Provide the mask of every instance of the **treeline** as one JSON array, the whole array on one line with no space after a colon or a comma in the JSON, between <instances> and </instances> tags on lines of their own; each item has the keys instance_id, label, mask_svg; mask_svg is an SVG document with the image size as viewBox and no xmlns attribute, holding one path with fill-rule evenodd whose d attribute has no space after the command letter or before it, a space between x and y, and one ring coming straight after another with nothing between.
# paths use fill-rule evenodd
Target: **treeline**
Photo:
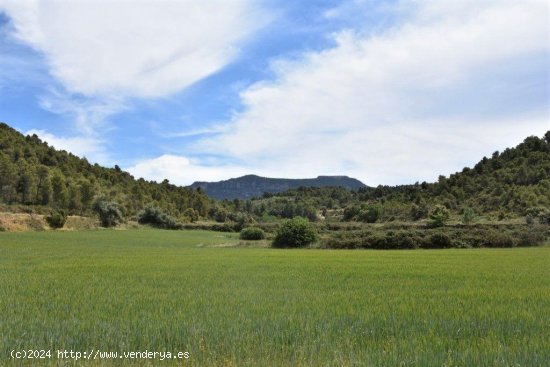
<instances>
[{"instance_id":1,"label":"treeline","mask_svg":"<svg viewBox=\"0 0 550 367\"><path fill-rule=\"evenodd\" d=\"M0 203L12 206L32 206L33 211L47 213L60 210L67 214L92 215L108 213L130 217L165 228L178 228L181 223L207 219L239 228L254 222L276 222L283 218L305 217L311 221L340 222L360 222L427 221L438 226L451 218L466 223L475 222L477 218L502 219L525 217L533 222L547 222L550 217L550 130L541 138L533 136L527 138L516 147L493 153L490 158L485 157L472 168L466 168L448 177L442 176L434 183L421 182L410 185L368 187L353 191L339 187L327 187L321 188L303 187L276 194L267 194L251 200L228 200L218 201L208 198L201 190L175 186L166 181L159 183L136 179L118 167L105 168L64 151L58 151L39 139L36 135L24 136L7 125L0 123Z\"/></svg>"},{"instance_id":2,"label":"treeline","mask_svg":"<svg viewBox=\"0 0 550 367\"><path fill-rule=\"evenodd\" d=\"M147 204L155 205L170 215L185 221L207 216L213 201L200 191L173 185L166 180L161 183L150 182L143 179L136 179L116 166L112 168L105 168L64 151L58 151L39 139L36 135L24 136L7 125L0 122L0 204L33 206L38 211L55 210L77 215L92 215L94 208L103 203L115 203L125 217L138 214Z\"/></svg>"}]
</instances>

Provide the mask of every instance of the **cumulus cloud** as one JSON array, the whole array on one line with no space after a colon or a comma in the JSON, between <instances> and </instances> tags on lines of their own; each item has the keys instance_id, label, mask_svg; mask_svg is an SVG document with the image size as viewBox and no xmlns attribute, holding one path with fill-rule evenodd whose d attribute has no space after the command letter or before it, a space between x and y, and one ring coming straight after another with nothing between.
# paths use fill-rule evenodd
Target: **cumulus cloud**
<instances>
[{"instance_id":1,"label":"cumulus cloud","mask_svg":"<svg viewBox=\"0 0 550 367\"><path fill-rule=\"evenodd\" d=\"M257 83L240 94L244 108L228 124L227 133L203 140L197 148L244 160L256 167L269 167L273 174L295 176L337 173L351 173L371 184L385 183L389 184L436 178L439 173L450 173L476 161L489 150L503 147L503 143L514 145L527 135L542 134L550 127L547 101L550 94L547 66L549 50L548 5L544 0L512 1L468 1L419 1L398 3L397 8L406 6L407 15L396 26L375 35L364 33L359 29L343 31L335 35L336 46L320 52L307 53L297 60L279 60L273 64L276 80ZM532 104L533 95L544 103Z\"/></svg>"},{"instance_id":2,"label":"cumulus cloud","mask_svg":"<svg viewBox=\"0 0 550 367\"><path fill-rule=\"evenodd\" d=\"M52 73L68 91L89 96L110 96L161 97L178 91L222 68L235 57L241 42L266 19L248 0L225 1L221 0L195 1L166 1L160 2L146 1L133 2L125 1L47 1L49 2L5 0L0 2L0 10L4 10L12 19L15 37L44 53Z\"/></svg>"},{"instance_id":3,"label":"cumulus cloud","mask_svg":"<svg viewBox=\"0 0 550 367\"><path fill-rule=\"evenodd\" d=\"M160 182L165 179L169 179L171 183L182 185L189 185L195 181L201 180L206 181L217 181L230 177L243 175L248 172L245 168L237 166L205 166L188 158L181 156L166 154L156 158L143 160L130 167L124 168L129 172L136 177Z\"/></svg>"}]
</instances>

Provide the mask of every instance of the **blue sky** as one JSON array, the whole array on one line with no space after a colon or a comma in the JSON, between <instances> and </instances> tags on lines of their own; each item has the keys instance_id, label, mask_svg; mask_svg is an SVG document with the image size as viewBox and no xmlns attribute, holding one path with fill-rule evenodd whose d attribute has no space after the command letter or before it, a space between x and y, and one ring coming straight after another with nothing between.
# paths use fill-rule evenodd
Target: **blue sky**
<instances>
[{"instance_id":1,"label":"blue sky","mask_svg":"<svg viewBox=\"0 0 550 367\"><path fill-rule=\"evenodd\" d=\"M370 185L410 183L436 179L439 174L449 174L475 163L483 156L521 142L527 135L543 135L550 127L550 8L545 0L447 0L374 1L370 0L314 1L225 1L103 2L22 1L0 0L0 119L24 133L35 133L51 144L109 167L117 164L138 177L187 185L196 180L219 180L250 173L273 177L309 177L330 174L355 176Z\"/></svg>"}]
</instances>

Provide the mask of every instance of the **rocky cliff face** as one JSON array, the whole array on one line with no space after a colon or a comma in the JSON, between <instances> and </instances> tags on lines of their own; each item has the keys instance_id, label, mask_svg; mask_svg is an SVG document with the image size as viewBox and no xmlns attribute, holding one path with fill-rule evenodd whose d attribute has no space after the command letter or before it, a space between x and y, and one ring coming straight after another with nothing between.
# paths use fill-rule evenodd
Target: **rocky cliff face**
<instances>
[{"instance_id":1,"label":"rocky cliff face","mask_svg":"<svg viewBox=\"0 0 550 367\"><path fill-rule=\"evenodd\" d=\"M322 187L337 186L355 190L365 186L362 182L356 179L345 176L318 176L317 178L305 179L289 179L269 178L252 175L247 175L242 177L216 182L195 182L189 187L194 188L201 188L210 196L217 199L248 199L261 196L265 193L276 193L300 187Z\"/></svg>"}]
</instances>

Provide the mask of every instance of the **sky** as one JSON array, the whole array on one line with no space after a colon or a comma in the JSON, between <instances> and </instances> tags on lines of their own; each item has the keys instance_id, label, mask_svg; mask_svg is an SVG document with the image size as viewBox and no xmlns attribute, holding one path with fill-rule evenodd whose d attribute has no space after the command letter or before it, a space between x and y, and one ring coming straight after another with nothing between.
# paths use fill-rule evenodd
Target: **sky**
<instances>
[{"instance_id":1,"label":"sky","mask_svg":"<svg viewBox=\"0 0 550 367\"><path fill-rule=\"evenodd\" d=\"M284 0L74 1L0 0L0 120L26 134L36 134L49 144L108 167L118 165L136 177L188 186L195 181L215 181L250 174L272 177L305 178L321 175L349 175L371 186L431 181L472 166L483 157L518 144L529 135L541 136L550 129L550 4L545 0L320 0L288 1Z\"/></svg>"}]
</instances>

